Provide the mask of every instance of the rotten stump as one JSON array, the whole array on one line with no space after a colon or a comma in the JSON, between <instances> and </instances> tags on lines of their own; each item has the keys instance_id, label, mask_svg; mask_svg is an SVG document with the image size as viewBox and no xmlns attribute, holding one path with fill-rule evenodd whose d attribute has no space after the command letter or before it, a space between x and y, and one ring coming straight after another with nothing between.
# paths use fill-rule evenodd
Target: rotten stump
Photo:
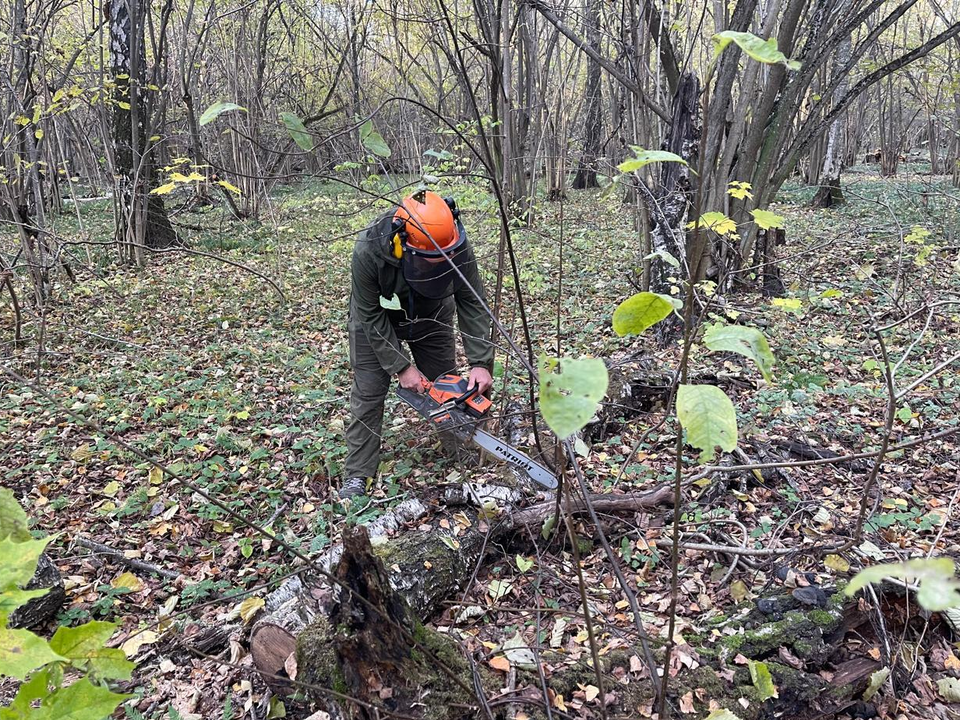
<instances>
[{"instance_id":1,"label":"rotten stump","mask_svg":"<svg viewBox=\"0 0 960 720\"><path fill-rule=\"evenodd\" d=\"M438 720L462 716L462 708L474 702L463 679L469 676L466 662L453 642L424 626L401 595L391 587L390 578L381 560L375 554L364 528L354 528L344 532L342 557L336 571L340 592L328 616L319 615L296 639L297 680L310 687L308 692L333 715L366 720L397 712Z\"/></svg>"}]
</instances>

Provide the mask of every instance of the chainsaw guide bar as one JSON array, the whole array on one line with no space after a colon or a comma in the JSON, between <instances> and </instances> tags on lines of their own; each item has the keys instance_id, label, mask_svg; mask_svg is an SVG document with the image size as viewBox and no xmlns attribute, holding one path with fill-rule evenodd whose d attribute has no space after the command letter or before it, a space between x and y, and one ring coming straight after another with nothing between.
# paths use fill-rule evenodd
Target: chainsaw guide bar
<instances>
[{"instance_id":1,"label":"chainsaw guide bar","mask_svg":"<svg viewBox=\"0 0 960 720\"><path fill-rule=\"evenodd\" d=\"M526 477L547 489L556 489L557 478L548 470L521 451L480 429L492 404L483 396L467 391L467 382L458 376L446 375L429 385L427 392L419 393L402 388L397 389L398 396L429 421L437 431L452 434L460 441L471 441L498 460L505 463Z\"/></svg>"}]
</instances>

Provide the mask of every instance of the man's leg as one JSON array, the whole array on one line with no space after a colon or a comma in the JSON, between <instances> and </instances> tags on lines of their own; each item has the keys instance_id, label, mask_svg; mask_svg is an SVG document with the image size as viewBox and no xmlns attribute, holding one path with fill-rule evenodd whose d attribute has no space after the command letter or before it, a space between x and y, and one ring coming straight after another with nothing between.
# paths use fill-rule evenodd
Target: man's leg
<instances>
[{"instance_id":1,"label":"man's leg","mask_svg":"<svg viewBox=\"0 0 960 720\"><path fill-rule=\"evenodd\" d=\"M384 405L384 401L390 385L390 376L381 366L362 328L351 323L349 328L350 358L353 374L350 402L352 419L346 430L348 452L343 473L345 478L359 477L364 478L376 476L378 468Z\"/></svg>"},{"instance_id":2,"label":"man's leg","mask_svg":"<svg viewBox=\"0 0 960 720\"><path fill-rule=\"evenodd\" d=\"M412 324L409 344L416 366L431 381L444 374L456 372L456 346L453 325L454 310L452 303L443 303L435 318L417 318Z\"/></svg>"}]
</instances>

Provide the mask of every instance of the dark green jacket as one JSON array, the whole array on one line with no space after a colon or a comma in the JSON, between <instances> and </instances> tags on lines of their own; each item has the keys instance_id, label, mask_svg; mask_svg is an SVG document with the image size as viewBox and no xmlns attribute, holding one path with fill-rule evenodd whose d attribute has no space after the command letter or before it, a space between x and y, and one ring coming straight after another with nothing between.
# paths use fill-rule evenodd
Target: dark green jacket
<instances>
[{"instance_id":1,"label":"dark green jacket","mask_svg":"<svg viewBox=\"0 0 960 720\"><path fill-rule=\"evenodd\" d=\"M354 248L352 260L352 286L350 302L350 321L364 331L383 369L391 375L402 372L411 362L407 351L399 341L407 338L404 329L410 319L443 316L447 308L452 321L452 305L455 305L466 356L471 367L483 367L492 371L494 350L489 341L491 327L490 318L469 287L460 287L451 299L431 300L412 292L404 277L400 260L392 256L392 212L379 218L360 234ZM463 275L481 297L485 297L476 262L463 266ZM381 305L381 297L389 302L395 294L399 298L401 310L388 310Z\"/></svg>"}]
</instances>

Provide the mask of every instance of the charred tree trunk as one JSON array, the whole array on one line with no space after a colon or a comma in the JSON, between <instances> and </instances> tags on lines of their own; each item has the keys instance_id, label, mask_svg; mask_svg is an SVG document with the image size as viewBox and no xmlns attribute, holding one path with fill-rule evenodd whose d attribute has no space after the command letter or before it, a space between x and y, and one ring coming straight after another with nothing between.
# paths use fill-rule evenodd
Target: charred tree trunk
<instances>
[{"instance_id":1,"label":"charred tree trunk","mask_svg":"<svg viewBox=\"0 0 960 720\"><path fill-rule=\"evenodd\" d=\"M786 291L776 259L775 251L777 246L785 243L785 230L782 228L760 229L757 239L755 263L760 269L759 274L762 280L762 293L764 297L783 297Z\"/></svg>"},{"instance_id":2,"label":"charred tree trunk","mask_svg":"<svg viewBox=\"0 0 960 720\"><path fill-rule=\"evenodd\" d=\"M149 194L153 181L152 151L147 151L149 118L145 89L144 9L141 0L110 0L109 11L111 76L114 83L112 130L116 184L117 240L124 260L142 265L144 260L143 248L162 249L175 244L177 237L170 223L161 196Z\"/></svg>"},{"instance_id":3,"label":"charred tree trunk","mask_svg":"<svg viewBox=\"0 0 960 720\"><path fill-rule=\"evenodd\" d=\"M648 215L651 223L650 244L653 254L658 255L650 264L648 288L653 292L669 294L673 283L668 279L679 272L683 276L689 275L694 283L699 280L703 269L702 258L692 256L703 252L706 243L695 249L688 245L686 225L695 192L695 182L690 170L696 166L699 152L700 126L699 106L700 86L698 77L692 73L685 73L681 79L679 88L673 100L671 125L667 134L664 149L683 158L688 164L669 162L660 164L658 185L651 191L647 190L643 193L648 204ZM669 342L678 335L681 325L675 314L655 327L656 336L661 343ZM680 263L679 270L663 260L670 255Z\"/></svg>"},{"instance_id":4,"label":"charred tree trunk","mask_svg":"<svg viewBox=\"0 0 960 720\"><path fill-rule=\"evenodd\" d=\"M586 109L584 129L584 146L572 187L576 189L582 189L598 187L597 174L597 164L601 149L603 129L601 67L596 61L588 60L587 77L584 100ZM600 0L591 0L586 21L586 37L590 47L599 54L600 48Z\"/></svg>"}]
</instances>

